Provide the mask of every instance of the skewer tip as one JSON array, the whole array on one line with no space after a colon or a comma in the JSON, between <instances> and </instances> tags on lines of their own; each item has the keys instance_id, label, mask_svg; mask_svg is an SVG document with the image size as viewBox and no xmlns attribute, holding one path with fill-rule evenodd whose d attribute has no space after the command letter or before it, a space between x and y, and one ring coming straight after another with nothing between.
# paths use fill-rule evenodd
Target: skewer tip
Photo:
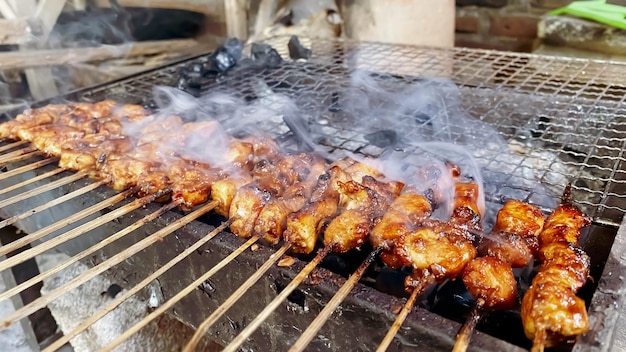
<instances>
[{"instance_id":1,"label":"skewer tip","mask_svg":"<svg viewBox=\"0 0 626 352\"><path fill-rule=\"evenodd\" d=\"M538 329L535 333L535 335L533 341L533 345L530 351L533 352L543 352L545 347L545 344L547 336L547 331L543 329Z\"/></svg>"}]
</instances>

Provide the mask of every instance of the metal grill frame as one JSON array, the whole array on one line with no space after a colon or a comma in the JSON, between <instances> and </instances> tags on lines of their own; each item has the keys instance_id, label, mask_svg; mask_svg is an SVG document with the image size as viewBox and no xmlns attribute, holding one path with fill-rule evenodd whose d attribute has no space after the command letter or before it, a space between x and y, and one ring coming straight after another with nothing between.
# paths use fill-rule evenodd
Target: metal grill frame
<instances>
[{"instance_id":1,"label":"metal grill frame","mask_svg":"<svg viewBox=\"0 0 626 352\"><path fill-rule=\"evenodd\" d=\"M590 192L598 195L597 200L583 206L591 207L595 225L617 228L624 213L624 162L625 140L622 136L626 133L626 110L622 107L624 96L619 94L625 87L614 81L617 74L624 65L620 63L544 57L532 55L505 53L459 48L451 50L341 41L333 42L315 41L313 47L314 56L311 62L320 62L325 69L343 63L346 52L358 49L360 55L367 58L366 69L374 70L396 64L395 59L405 57L399 71L412 72L410 79L403 76L401 80L413 80L415 76L447 76L460 85L464 106L471 115L487 122L494 118L488 113L498 107L508 118L514 114L532 118L528 112L507 108L506 95L512 94L543 103L546 113L567 111L568 115L560 127L569 128L568 120L575 120L585 113L592 117L588 120L575 126L572 133L595 131L593 143L585 145L598 152L585 154L582 162L571 162L580 172L591 170L606 182L603 190L592 190L582 186L574 186L580 192ZM129 87L141 95L134 98L145 99L152 89L151 82L166 80L171 84L177 68L190 62L186 60L177 64L144 73L112 83L68 94L62 100L95 101L107 98L129 103L140 103L148 101L129 100L130 96L126 96ZM611 298L614 292L624 292L622 288L609 278L604 278L591 306L592 317L596 322L604 320L605 310L594 310L602 304L607 305L610 299L603 287L608 284ZM595 330L581 338L575 350L593 350L594 339L614 341L609 328ZM482 91L497 92L492 110L482 111L485 107L477 103L468 102L464 95L472 97L471 91ZM614 256L624 247L622 241L616 241L609 255L606 271L623 273L623 258ZM500 132L510 129L507 137L518 138L518 120L510 119L496 125ZM615 167L609 169L595 166L589 161L595 159L610 159ZM242 79L236 71L217 84L227 84ZM578 153L555 148L556 152L567 155ZM431 313L419 311L415 320ZM57 98L36 104L41 105L59 101ZM482 345L480 337L472 343L474 347ZM618 149L611 144L621 141L621 145ZM617 310L611 315L619 317L621 313ZM495 342L486 337L486 345ZM536 112L536 105L529 105ZM272 42L278 49L282 47ZM576 111L569 111L573 107Z\"/></svg>"}]
</instances>

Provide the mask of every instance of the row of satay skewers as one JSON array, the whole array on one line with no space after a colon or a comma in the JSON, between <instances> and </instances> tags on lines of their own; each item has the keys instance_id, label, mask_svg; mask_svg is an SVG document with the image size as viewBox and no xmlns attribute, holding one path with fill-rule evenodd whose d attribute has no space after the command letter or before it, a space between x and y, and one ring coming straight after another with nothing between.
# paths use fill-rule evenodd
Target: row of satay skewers
<instances>
[{"instance_id":1,"label":"row of satay skewers","mask_svg":"<svg viewBox=\"0 0 626 352\"><path fill-rule=\"evenodd\" d=\"M405 280L405 287L414 297L432 283L461 278L476 301L472 315L459 334L455 351L466 349L472 329L483 310L512 309L517 303L517 285L512 269L527 267L534 257L542 261L539 271L522 300L521 315L526 335L534 341L534 351L587 331L588 323L584 301L576 296L577 290L585 284L589 271L589 258L578 244L581 229L589 223L588 218L572 204L567 190L561 204L547 217L535 206L516 200L507 201L497 215L496 224L489 234L483 235L478 200L479 187L475 182L462 180L459 169L450 163L449 172L456 181L452 214L446 223L430 217L438 201L436 189L428 198L414 188L399 181L390 181L376 168L347 157L330 164L314 153L285 154L269 137L254 135L239 140L228 136L217 121L185 122L179 117L151 115L141 107L104 101L95 104L75 103L55 105L29 110L0 126L0 138L30 141L32 146L50 156L59 157L59 166L83 172L92 177L106 180L116 190L135 188L139 195L168 191L167 196L187 210L212 199L217 213L229 218L231 232L241 237L260 236L273 245L284 239L295 253L312 253L321 234L326 251L347 252L369 241L384 263L394 268L411 266L414 273Z\"/></svg>"}]
</instances>

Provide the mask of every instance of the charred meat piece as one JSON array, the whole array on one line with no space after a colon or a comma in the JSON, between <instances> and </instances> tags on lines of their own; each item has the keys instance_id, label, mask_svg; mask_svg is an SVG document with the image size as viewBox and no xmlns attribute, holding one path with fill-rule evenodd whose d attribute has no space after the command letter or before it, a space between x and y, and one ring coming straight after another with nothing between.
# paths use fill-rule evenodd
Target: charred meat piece
<instances>
[{"instance_id":1,"label":"charred meat piece","mask_svg":"<svg viewBox=\"0 0 626 352\"><path fill-rule=\"evenodd\" d=\"M482 257L473 259L464 269L462 276L463 281L468 290L475 299L481 298L485 301L483 307L490 309L506 310L514 307L517 302L517 284L511 266L504 262L494 257Z\"/></svg>"},{"instance_id":2,"label":"charred meat piece","mask_svg":"<svg viewBox=\"0 0 626 352\"><path fill-rule=\"evenodd\" d=\"M287 223L287 216L292 213L297 211L304 207L311 195L319 177L326 172L326 165L320 158L314 157L308 174L305 180L296 183L287 188L281 197L270 199L260 212L256 220L254 229L255 233L262 235L265 240L272 244L276 244L281 238Z\"/></svg>"},{"instance_id":3,"label":"charred meat piece","mask_svg":"<svg viewBox=\"0 0 626 352\"><path fill-rule=\"evenodd\" d=\"M369 238L373 247L382 247L383 251L380 256L386 264L391 267L397 268L403 266L402 261L393 254L393 248L396 240L401 236L413 230L431 215L432 211L430 203L423 195L419 194L413 190L408 190L398 196L391 204L379 223L372 230Z\"/></svg>"},{"instance_id":4,"label":"charred meat piece","mask_svg":"<svg viewBox=\"0 0 626 352\"><path fill-rule=\"evenodd\" d=\"M460 274L463 269L476 255L476 250L472 243L467 239L468 235L463 233L465 230L432 219L429 224L418 228L400 237L394 247L394 254L402 260L403 264L412 266L414 273L413 277L404 283L408 290L418 284L424 271L428 271L437 282L447 278L453 278Z\"/></svg>"},{"instance_id":5,"label":"charred meat piece","mask_svg":"<svg viewBox=\"0 0 626 352\"><path fill-rule=\"evenodd\" d=\"M524 330L528 338L533 339L533 344L544 343L543 339L545 335L545 346L550 347L556 345L565 338L578 335L588 330L589 324L584 301L576 296L577 290L584 285L588 277L590 260L588 256L579 246L578 241L581 229L590 223L589 218L584 215L581 210L571 203L569 185L564 192L562 203L548 216L539 237L539 255L542 262L538 273L533 280L531 286L524 296L522 302L521 314ZM539 336L539 340L534 339Z\"/></svg>"},{"instance_id":6,"label":"charred meat piece","mask_svg":"<svg viewBox=\"0 0 626 352\"><path fill-rule=\"evenodd\" d=\"M371 230L376 225L395 197L397 197L402 188L402 184L395 182L386 183L378 181L371 176L367 175L362 177L362 184L351 180L345 183L339 182L339 192L345 200L341 202L342 212L332 220L324 232L324 245L333 245L333 250L339 252L345 252L359 247L366 241Z\"/></svg>"},{"instance_id":7,"label":"charred meat piece","mask_svg":"<svg viewBox=\"0 0 626 352\"><path fill-rule=\"evenodd\" d=\"M541 211L536 207L525 202L514 200L508 200L498 212L495 226L489 236L485 236L478 248L479 254L497 258L509 264L514 268L526 267L536 253L539 247L538 236L543 227L545 217Z\"/></svg>"}]
</instances>

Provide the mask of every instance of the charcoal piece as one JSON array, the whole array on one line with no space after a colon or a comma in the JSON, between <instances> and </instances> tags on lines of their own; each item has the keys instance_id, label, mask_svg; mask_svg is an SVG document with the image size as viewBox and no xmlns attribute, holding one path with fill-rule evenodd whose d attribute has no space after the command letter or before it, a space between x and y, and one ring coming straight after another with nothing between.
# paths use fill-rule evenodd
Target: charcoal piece
<instances>
[{"instance_id":1,"label":"charcoal piece","mask_svg":"<svg viewBox=\"0 0 626 352\"><path fill-rule=\"evenodd\" d=\"M398 142L398 136L396 132L392 130L380 130L375 132L367 134L364 137L369 143L375 146L382 148L390 147L395 146Z\"/></svg>"},{"instance_id":2,"label":"charcoal piece","mask_svg":"<svg viewBox=\"0 0 626 352\"><path fill-rule=\"evenodd\" d=\"M273 68L279 66L283 61L279 53L273 48L269 45L265 44L253 43L251 47L251 57L253 61L256 66L261 67Z\"/></svg>"},{"instance_id":3,"label":"charcoal piece","mask_svg":"<svg viewBox=\"0 0 626 352\"><path fill-rule=\"evenodd\" d=\"M238 38L230 38L210 56L208 61L203 66L205 76L212 74L224 74L238 63L242 56L243 44Z\"/></svg>"},{"instance_id":4,"label":"charcoal piece","mask_svg":"<svg viewBox=\"0 0 626 352\"><path fill-rule=\"evenodd\" d=\"M303 59L309 59L311 56L311 50L303 46L300 42L298 36L292 35L288 43L288 47L290 58L294 60Z\"/></svg>"}]
</instances>

